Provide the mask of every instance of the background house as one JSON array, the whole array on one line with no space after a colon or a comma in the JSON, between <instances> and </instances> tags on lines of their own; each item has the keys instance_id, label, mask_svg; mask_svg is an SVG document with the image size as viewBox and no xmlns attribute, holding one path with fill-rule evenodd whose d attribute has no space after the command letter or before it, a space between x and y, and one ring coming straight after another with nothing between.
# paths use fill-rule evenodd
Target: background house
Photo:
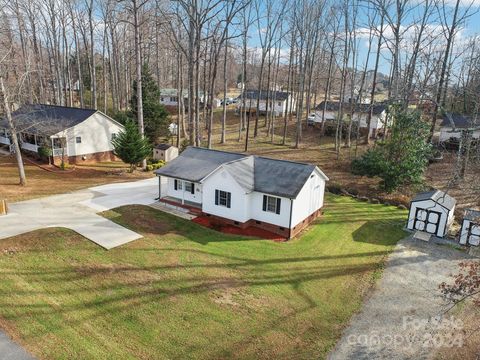
<instances>
[{"instance_id":1,"label":"background house","mask_svg":"<svg viewBox=\"0 0 480 360\"><path fill-rule=\"evenodd\" d=\"M246 111L256 111L257 99L260 98L259 106L259 110L261 114L273 112L277 116L284 115L291 108L294 112L296 108L296 102L291 93L282 91L272 91L264 90L260 91L256 90L246 90L244 93ZM237 106L237 109L243 109L243 104L241 103L242 95L239 96L240 101ZM267 104L267 97L268 99L268 107Z\"/></svg>"},{"instance_id":2,"label":"background house","mask_svg":"<svg viewBox=\"0 0 480 360\"><path fill-rule=\"evenodd\" d=\"M360 129L367 129L367 124L368 116L371 110L373 110L371 119L369 132L370 136L376 136L379 130L383 129L387 120L386 106L381 104L372 104L344 102L342 105L343 113L344 117L349 119L353 110L353 115L351 120L359 124ZM333 121L337 119L340 106L340 101L324 101L315 107L315 122L321 124L324 107L325 109L325 113L324 117L325 121Z\"/></svg>"},{"instance_id":3,"label":"background house","mask_svg":"<svg viewBox=\"0 0 480 360\"><path fill-rule=\"evenodd\" d=\"M11 114L16 128L21 148L34 154L38 153L39 147L47 147L52 149L54 161L59 161L62 156L70 163L85 161L102 161L115 159L111 141L124 127L119 123L101 112L96 110L38 104L36 105L26 105ZM6 119L0 119L0 143L7 145L11 143Z\"/></svg>"},{"instance_id":4,"label":"background house","mask_svg":"<svg viewBox=\"0 0 480 360\"><path fill-rule=\"evenodd\" d=\"M178 89L172 88L165 88L160 90L160 103L166 106L174 107L178 106L179 97L179 93ZM184 100L184 106L188 108L188 89L183 89L182 93ZM205 100L205 94L201 91L199 91L199 101L203 104Z\"/></svg>"},{"instance_id":5,"label":"background house","mask_svg":"<svg viewBox=\"0 0 480 360\"><path fill-rule=\"evenodd\" d=\"M172 202L181 205L196 208L211 218L227 224L242 227L255 226L288 238L293 237L319 215L323 204L325 183L328 179L319 168L313 165L267 158L200 148L189 147L170 163L155 172L159 177L160 201Z\"/></svg>"},{"instance_id":6,"label":"background house","mask_svg":"<svg viewBox=\"0 0 480 360\"><path fill-rule=\"evenodd\" d=\"M480 121L476 120L469 116L455 113L447 113L443 116L440 128L439 142L445 142L451 139L460 139L463 130L470 129L472 132L472 136L475 140L480 138Z\"/></svg>"},{"instance_id":7,"label":"background house","mask_svg":"<svg viewBox=\"0 0 480 360\"><path fill-rule=\"evenodd\" d=\"M156 160L161 160L165 162L169 162L177 157L179 152L177 147L174 146L169 144L159 144L154 147L153 152L153 159Z\"/></svg>"}]
</instances>

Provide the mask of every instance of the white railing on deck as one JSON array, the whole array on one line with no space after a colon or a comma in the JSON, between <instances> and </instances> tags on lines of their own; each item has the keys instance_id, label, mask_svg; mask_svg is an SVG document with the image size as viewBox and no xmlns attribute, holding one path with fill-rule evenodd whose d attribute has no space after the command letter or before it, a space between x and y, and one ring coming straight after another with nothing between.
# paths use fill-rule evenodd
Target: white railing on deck
<instances>
[{"instance_id":1,"label":"white railing on deck","mask_svg":"<svg viewBox=\"0 0 480 360\"><path fill-rule=\"evenodd\" d=\"M38 147L37 145L24 142L24 143L21 144L21 146L23 149L35 152L38 152Z\"/></svg>"},{"instance_id":2,"label":"white railing on deck","mask_svg":"<svg viewBox=\"0 0 480 360\"><path fill-rule=\"evenodd\" d=\"M53 150L53 156L62 156L64 153L65 157L67 155L67 151L66 147L65 149L60 148L56 148L54 149Z\"/></svg>"}]
</instances>

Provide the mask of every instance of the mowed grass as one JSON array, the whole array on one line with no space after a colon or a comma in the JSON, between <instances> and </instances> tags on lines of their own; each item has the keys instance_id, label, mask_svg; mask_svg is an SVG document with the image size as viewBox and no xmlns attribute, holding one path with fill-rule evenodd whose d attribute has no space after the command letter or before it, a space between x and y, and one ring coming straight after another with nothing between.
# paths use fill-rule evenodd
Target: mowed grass
<instances>
[{"instance_id":1,"label":"mowed grass","mask_svg":"<svg viewBox=\"0 0 480 360\"><path fill-rule=\"evenodd\" d=\"M378 278L387 255L405 234L403 228L406 212L396 208L359 202L349 198L328 195L324 215L298 238L284 243L226 235L147 207L129 206L106 212L104 216L143 234L144 238L117 249L106 251L71 231L63 229L47 229L0 241L0 326L40 359L160 359L166 358L219 359L233 358L262 359L280 358L289 359L325 358L336 342L353 314L360 309L363 298Z\"/></svg>"}]
</instances>

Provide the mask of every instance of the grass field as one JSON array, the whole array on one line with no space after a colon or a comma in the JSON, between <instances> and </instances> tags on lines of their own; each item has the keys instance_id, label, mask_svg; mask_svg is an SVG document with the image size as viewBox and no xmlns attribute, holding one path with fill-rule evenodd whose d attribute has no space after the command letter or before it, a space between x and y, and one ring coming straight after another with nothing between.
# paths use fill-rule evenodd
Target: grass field
<instances>
[{"instance_id":1,"label":"grass field","mask_svg":"<svg viewBox=\"0 0 480 360\"><path fill-rule=\"evenodd\" d=\"M358 202L350 198L328 195L324 216L297 239L284 243L225 235L147 207L135 206L121 208L104 213L106 217L143 234L144 238L117 249L105 251L73 232L63 229L47 229L0 241L0 325L15 339L40 359L139 359L184 358L207 359L231 358L264 359L270 358L299 359L323 358L335 344L352 315L359 310L364 296L380 275L385 258L398 240L406 235L402 229L406 212L393 207Z\"/></svg>"}]
</instances>

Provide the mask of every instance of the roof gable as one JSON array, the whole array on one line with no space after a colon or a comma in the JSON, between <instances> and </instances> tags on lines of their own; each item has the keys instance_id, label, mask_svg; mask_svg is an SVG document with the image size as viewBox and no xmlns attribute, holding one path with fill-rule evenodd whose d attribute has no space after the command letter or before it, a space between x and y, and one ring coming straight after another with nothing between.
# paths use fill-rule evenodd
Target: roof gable
<instances>
[{"instance_id":1,"label":"roof gable","mask_svg":"<svg viewBox=\"0 0 480 360\"><path fill-rule=\"evenodd\" d=\"M420 193L415 196L412 200L412 202L431 200L439 204L445 208L449 210L453 209L456 204L456 200L452 197L446 193L442 191L434 189L430 191Z\"/></svg>"}]
</instances>

